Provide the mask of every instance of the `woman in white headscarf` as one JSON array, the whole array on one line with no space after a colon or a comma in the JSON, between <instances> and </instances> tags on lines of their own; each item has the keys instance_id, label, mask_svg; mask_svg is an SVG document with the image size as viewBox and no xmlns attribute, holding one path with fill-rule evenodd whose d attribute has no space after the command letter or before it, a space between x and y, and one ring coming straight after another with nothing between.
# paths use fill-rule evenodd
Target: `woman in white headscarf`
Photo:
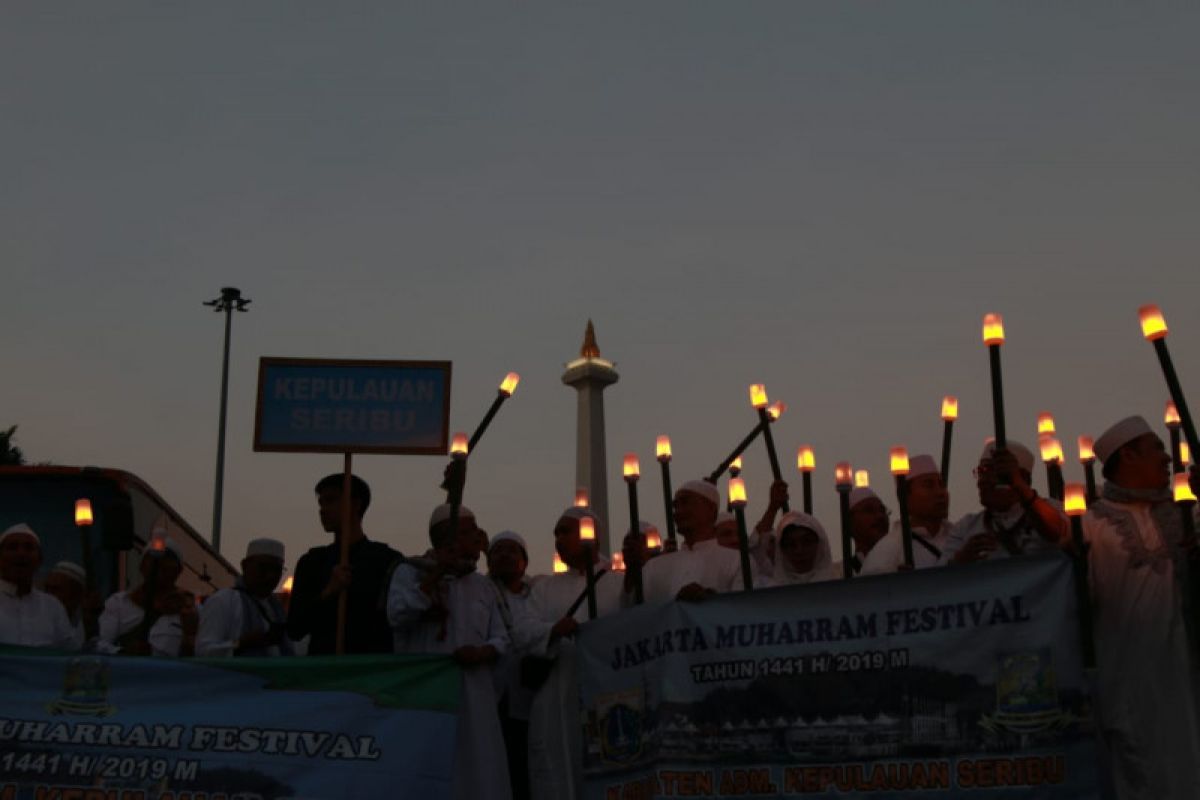
<instances>
[{"instance_id":1,"label":"woman in white headscarf","mask_svg":"<svg viewBox=\"0 0 1200 800\"><path fill-rule=\"evenodd\" d=\"M782 517L775 530L778 547L771 584L777 586L809 583L833 579L840 575L833 565L828 537L819 521L810 515L793 510Z\"/></svg>"}]
</instances>

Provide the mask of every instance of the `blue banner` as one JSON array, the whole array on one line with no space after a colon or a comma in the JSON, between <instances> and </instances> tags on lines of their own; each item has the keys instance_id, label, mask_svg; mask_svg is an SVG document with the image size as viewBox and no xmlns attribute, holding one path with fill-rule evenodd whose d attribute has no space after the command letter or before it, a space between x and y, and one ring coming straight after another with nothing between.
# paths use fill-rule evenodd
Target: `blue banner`
<instances>
[{"instance_id":1,"label":"blue banner","mask_svg":"<svg viewBox=\"0 0 1200 800\"><path fill-rule=\"evenodd\" d=\"M1054 555L724 595L702 603L637 608L584 626L580 638L581 687L585 716L585 796L593 800L687 796L730 798L752 796L788 797L826 793L914 798L962 796L995 797L1099 798L1099 763L1088 687L1081 664L1072 571L1068 559Z\"/></svg>"},{"instance_id":2,"label":"blue banner","mask_svg":"<svg viewBox=\"0 0 1200 800\"><path fill-rule=\"evenodd\" d=\"M6 647L0 654L0 799L17 800L259 800L397 797L397 786L417 797L447 797L452 773L460 672L448 656L380 656L268 659L178 660L90 655L52 656Z\"/></svg>"},{"instance_id":3,"label":"blue banner","mask_svg":"<svg viewBox=\"0 0 1200 800\"><path fill-rule=\"evenodd\" d=\"M332 361L305 359L262 358L260 364L254 447L255 451L392 453L403 454L443 454L447 453L451 363L447 362Z\"/></svg>"}]
</instances>

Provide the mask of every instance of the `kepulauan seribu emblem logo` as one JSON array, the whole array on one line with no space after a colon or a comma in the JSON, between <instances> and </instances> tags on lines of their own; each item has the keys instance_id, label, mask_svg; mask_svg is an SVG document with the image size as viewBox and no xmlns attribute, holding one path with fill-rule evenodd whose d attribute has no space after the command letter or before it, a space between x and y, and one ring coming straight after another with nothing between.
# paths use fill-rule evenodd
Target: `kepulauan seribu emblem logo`
<instances>
[{"instance_id":1,"label":"kepulauan seribu emblem logo","mask_svg":"<svg viewBox=\"0 0 1200 800\"><path fill-rule=\"evenodd\" d=\"M986 729L995 732L1002 730L1018 734L1030 734L1062 728L1073 722L1073 716L1061 708L1056 678L1049 650L1042 650L1000 655L996 687L996 709L994 715L985 715L979 723Z\"/></svg>"},{"instance_id":2,"label":"kepulauan seribu emblem logo","mask_svg":"<svg viewBox=\"0 0 1200 800\"><path fill-rule=\"evenodd\" d=\"M63 694L56 700L46 704L46 710L52 714L67 714L106 717L115 713L117 709L108 702L108 697L110 668L106 659L93 656L83 656L70 659L66 665L63 682Z\"/></svg>"}]
</instances>

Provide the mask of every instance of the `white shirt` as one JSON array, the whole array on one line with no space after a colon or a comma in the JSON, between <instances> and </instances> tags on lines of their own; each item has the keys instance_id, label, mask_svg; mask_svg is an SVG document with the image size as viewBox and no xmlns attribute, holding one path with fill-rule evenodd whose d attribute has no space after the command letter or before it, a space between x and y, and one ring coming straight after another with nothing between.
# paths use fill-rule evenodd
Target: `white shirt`
<instances>
[{"instance_id":1,"label":"white shirt","mask_svg":"<svg viewBox=\"0 0 1200 800\"><path fill-rule=\"evenodd\" d=\"M245 602L242 591L232 588L219 589L200 607L198 628L195 645L195 654L200 657L224 657L233 656L243 635L250 632L266 632L270 625L260 612L251 619L249 630L245 628ZM279 645L269 645L261 655L265 657L273 657L282 655ZM271 606L253 597L266 614L273 613ZM284 623L285 619L272 619L271 622Z\"/></svg>"},{"instance_id":2,"label":"white shirt","mask_svg":"<svg viewBox=\"0 0 1200 800\"><path fill-rule=\"evenodd\" d=\"M994 532L998 534L1003 530L1012 530L1011 542L1017 552L1013 554L1004 544L999 544L987 556L988 560L1008 558L1014 555L1024 555L1054 551L1060 548L1059 542L1045 537L1035 528L1031 518L1022 522L1026 512L1019 502L1005 511L991 515ZM954 524L944 542L940 564L951 563L954 556L972 537L988 532L986 509L965 516ZM1049 498L1042 498L1057 510L1064 528L1069 524L1059 502Z\"/></svg>"},{"instance_id":3,"label":"white shirt","mask_svg":"<svg viewBox=\"0 0 1200 800\"><path fill-rule=\"evenodd\" d=\"M142 621L145 615L144 610L130 599L128 592L118 592L109 597L99 618L99 638L97 644L98 649L112 653L119 652L118 639L136 628ZM152 625L147 638L153 656L178 657L181 650L183 635L182 623L178 614L159 616Z\"/></svg>"},{"instance_id":4,"label":"white shirt","mask_svg":"<svg viewBox=\"0 0 1200 800\"><path fill-rule=\"evenodd\" d=\"M79 647L63 606L58 599L34 587L26 595L18 595L16 586L0 579L0 643L15 645L72 650Z\"/></svg>"},{"instance_id":5,"label":"white shirt","mask_svg":"<svg viewBox=\"0 0 1200 800\"><path fill-rule=\"evenodd\" d=\"M531 594L530 584L523 582L520 593L514 593L493 580L500 604L501 615L510 636L510 647L501 656L494 669L494 682L497 699L507 698L507 714L509 718L528 721L533 698L533 691L521 684L520 663L526 649L518 647L518 635L516 629L527 616L526 606Z\"/></svg>"},{"instance_id":6,"label":"white shirt","mask_svg":"<svg viewBox=\"0 0 1200 800\"><path fill-rule=\"evenodd\" d=\"M721 593L740 590L742 585L740 555L737 551L722 547L713 537L690 546L681 540L678 551L661 555L649 560L643 569L644 596L647 603L653 603L673 601L681 588L693 583Z\"/></svg>"},{"instance_id":7,"label":"white shirt","mask_svg":"<svg viewBox=\"0 0 1200 800\"><path fill-rule=\"evenodd\" d=\"M889 533L879 540L862 562L860 573L864 575L889 573L898 571L904 563L902 523L897 519L892 525ZM930 535L925 527L917 526L912 527L913 537L912 546L914 569L922 569L937 566L953 525L945 520L936 535ZM918 537L925 540L937 550L937 555L918 540Z\"/></svg>"}]
</instances>

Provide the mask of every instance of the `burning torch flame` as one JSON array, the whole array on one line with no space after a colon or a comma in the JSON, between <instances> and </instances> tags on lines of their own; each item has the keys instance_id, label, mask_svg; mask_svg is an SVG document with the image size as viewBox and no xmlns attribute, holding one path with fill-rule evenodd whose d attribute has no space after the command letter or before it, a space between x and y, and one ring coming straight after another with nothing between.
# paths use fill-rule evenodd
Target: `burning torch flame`
<instances>
[{"instance_id":1,"label":"burning torch flame","mask_svg":"<svg viewBox=\"0 0 1200 800\"><path fill-rule=\"evenodd\" d=\"M747 495L744 480L740 478L731 478L729 482L728 492L730 504L736 506L744 506L747 502Z\"/></svg>"},{"instance_id":2,"label":"burning torch flame","mask_svg":"<svg viewBox=\"0 0 1200 800\"><path fill-rule=\"evenodd\" d=\"M626 567L624 557L622 552L617 552L612 555L610 566L611 570L615 572L626 572Z\"/></svg>"},{"instance_id":3,"label":"burning torch flame","mask_svg":"<svg viewBox=\"0 0 1200 800\"><path fill-rule=\"evenodd\" d=\"M1063 454L1060 441L1052 435L1043 435L1039 437L1039 447L1042 458L1045 463L1052 464L1061 464L1063 461Z\"/></svg>"},{"instance_id":4,"label":"burning torch flame","mask_svg":"<svg viewBox=\"0 0 1200 800\"><path fill-rule=\"evenodd\" d=\"M656 529L652 529L647 532L646 539L647 548L650 550L661 550L662 546L662 540L660 535Z\"/></svg>"},{"instance_id":5,"label":"burning torch flame","mask_svg":"<svg viewBox=\"0 0 1200 800\"><path fill-rule=\"evenodd\" d=\"M1143 336L1149 341L1154 341L1165 337L1169 331L1159 307L1151 304L1139 308L1139 317Z\"/></svg>"},{"instance_id":6,"label":"burning torch flame","mask_svg":"<svg viewBox=\"0 0 1200 800\"><path fill-rule=\"evenodd\" d=\"M738 455L730 464L729 469L734 475L739 474L743 467L743 463L742 456Z\"/></svg>"},{"instance_id":7,"label":"burning torch flame","mask_svg":"<svg viewBox=\"0 0 1200 800\"><path fill-rule=\"evenodd\" d=\"M1175 503L1192 502L1196 502L1197 498L1190 488L1187 472L1180 472L1173 475L1173 492Z\"/></svg>"},{"instance_id":8,"label":"burning torch flame","mask_svg":"<svg viewBox=\"0 0 1200 800\"><path fill-rule=\"evenodd\" d=\"M812 447L808 445L804 445L799 448L797 458L797 467L802 472L812 472L815 468L815 455Z\"/></svg>"},{"instance_id":9,"label":"burning torch flame","mask_svg":"<svg viewBox=\"0 0 1200 800\"><path fill-rule=\"evenodd\" d=\"M661 462L670 462L672 455L670 437L666 435L659 435L656 441L656 458Z\"/></svg>"},{"instance_id":10,"label":"burning torch flame","mask_svg":"<svg viewBox=\"0 0 1200 800\"><path fill-rule=\"evenodd\" d=\"M640 477L640 466L638 456L634 453L626 453L624 457L623 470L623 475L626 480L635 481Z\"/></svg>"},{"instance_id":11,"label":"burning torch flame","mask_svg":"<svg viewBox=\"0 0 1200 800\"><path fill-rule=\"evenodd\" d=\"M958 399L953 396L945 396L942 401L941 418L945 421L952 421L957 419L958 413Z\"/></svg>"},{"instance_id":12,"label":"burning torch flame","mask_svg":"<svg viewBox=\"0 0 1200 800\"><path fill-rule=\"evenodd\" d=\"M290 594L292 591L294 583L294 576L288 576L282 584L281 591L286 594Z\"/></svg>"},{"instance_id":13,"label":"burning torch flame","mask_svg":"<svg viewBox=\"0 0 1200 800\"><path fill-rule=\"evenodd\" d=\"M983 322L983 340L986 345L1002 345L1005 340L1002 316L994 313L989 313L985 315Z\"/></svg>"},{"instance_id":14,"label":"burning torch flame","mask_svg":"<svg viewBox=\"0 0 1200 800\"><path fill-rule=\"evenodd\" d=\"M520 380L519 374L514 372L510 372L504 378L498 390L506 396L510 397L514 392Z\"/></svg>"},{"instance_id":15,"label":"burning torch flame","mask_svg":"<svg viewBox=\"0 0 1200 800\"><path fill-rule=\"evenodd\" d=\"M1037 432L1039 435L1048 434L1054 434L1056 431L1055 422L1051 413L1047 412L1042 412L1038 415L1037 424Z\"/></svg>"},{"instance_id":16,"label":"burning torch flame","mask_svg":"<svg viewBox=\"0 0 1200 800\"><path fill-rule=\"evenodd\" d=\"M756 409L762 409L767 407L769 401L764 384L752 384L749 388L750 397L752 406Z\"/></svg>"},{"instance_id":17,"label":"burning torch flame","mask_svg":"<svg viewBox=\"0 0 1200 800\"><path fill-rule=\"evenodd\" d=\"M461 459L466 458L468 451L468 444L469 440L467 434L462 432L458 432L453 434L450 450L451 456L456 459Z\"/></svg>"},{"instance_id":18,"label":"burning torch flame","mask_svg":"<svg viewBox=\"0 0 1200 800\"><path fill-rule=\"evenodd\" d=\"M849 487L853 485L853 470L850 462L838 462L835 467L835 482L838 487Z\"/></svg>"},{"instance_id":19,"label":"burning torch flame","mask_svg":"<svg viewBox=\"0 0 1200 800\"><path fill-rule=\"evenodd\" d=\"M1178 411L1173 401L1168 401L1165 408L1164 419L1166 426L1173 428L1179 426L1181 421Z\"/></svg>"},{"instance_id":20,"label":"burning torch flame","mask_svg":"<svg viewBox=\"0 0 1200 800\"><path fill-rule=\"evenodd\" d=\"M1180 441L1180 448L1181 462L1185 465L1190 464L1190 451L1188 443L1185 441Z\"/></svg>"},{"instance_id":21,"label":"burning torch flame","mask_svg":"<svg viewBox=\"0 0 1200 800\"><path fill-rule=\"evenodd\" d=\"M907 449L902 446L898 447L894 447L890 449L890 468L893 475L899 476L908 474L909 470L909 461Z\"/></svg>"},{"instance_id":22,"label":"burning torch flame","mask_svg":"<svg viewBox=\"0 0 1200 800\"><path fill-rule=\"evenodd\" d=\"M565 573L569 570L567 566L562 560L560 556L556 553L553 558L553 562L552 569L555 574Z\"/></svg>"},{"instance_id":23,"label":"burning torch flame","mask_svg":"<svg viewBox=\"0 0 1200 800\"><path fill-rule=\"evenodd\" d=\"M579 521L579 534L581 541L590 542L595 540L595 523L593 518L589 516L583 516Z\"/></svg>"},{"instance_id":24,"label":"burning torch flame","mask_svg":"<svg viewBox=\"0 0 1200 800\"><path fill-rule=\"evenodd\" d=\"M78 526L93 525L93 513L91 504L89 499L85 498L79 498L75 504L75 524Z\"/></svg>"},{"instance_id":25,"label":"burning torch flame","mask_svg":"<svg viewBox=\"0 0 1200 800\"><path fill-rule=\"evenodd\" d=\"M1080 462L1086 464L1094 461L1095 459L1093 448L1094 444L1093 438L1089 436L1081 436L1077 439L1079 454L1079 458Z\"/></svg>"},{"instance_id":26,"label":"burning torch flame","mask_svg":"<svg viewBox=\"0 0 1200 800\"><path fill-rule=\"evenodd\" d=\"M854 482L855 487L862 488L869 487L870 484L869 471L865 469L855 471Z\"/></svg>"},{"instance_id":27,"label":"burning torch flame","mask_svg":"<svg viewBox=\"0 0 1200 800\"><path fill-rule=\"evenodd\" d=\"M1087 510L1086 494L1084 485L1079 483L1067 483L1064 488L1064 508L1066 513L1070 516L1082 516Z\"/></svg>"},{"instance_id":28,"label":"burning torch flame","mask_svg":"<svg viewBox=\"0 0 1200 800\"><path fill-rule=\"evenodd\" d=\"M773 422L778 420L787 410L787 404L782 401L777 401L766 408L771 421Z\"/></svg>"},{"instance_id":29,"label":"burning torch flame","mask_svg":"<svg viewBox=\"0 0 1200 800\"><path fill-rule=\"evenodd\" d=\"M589 493L587 487L578 487L576 491L574 503L575 507L586 508L589 506Z\"/></svg>"}]
</instances>

